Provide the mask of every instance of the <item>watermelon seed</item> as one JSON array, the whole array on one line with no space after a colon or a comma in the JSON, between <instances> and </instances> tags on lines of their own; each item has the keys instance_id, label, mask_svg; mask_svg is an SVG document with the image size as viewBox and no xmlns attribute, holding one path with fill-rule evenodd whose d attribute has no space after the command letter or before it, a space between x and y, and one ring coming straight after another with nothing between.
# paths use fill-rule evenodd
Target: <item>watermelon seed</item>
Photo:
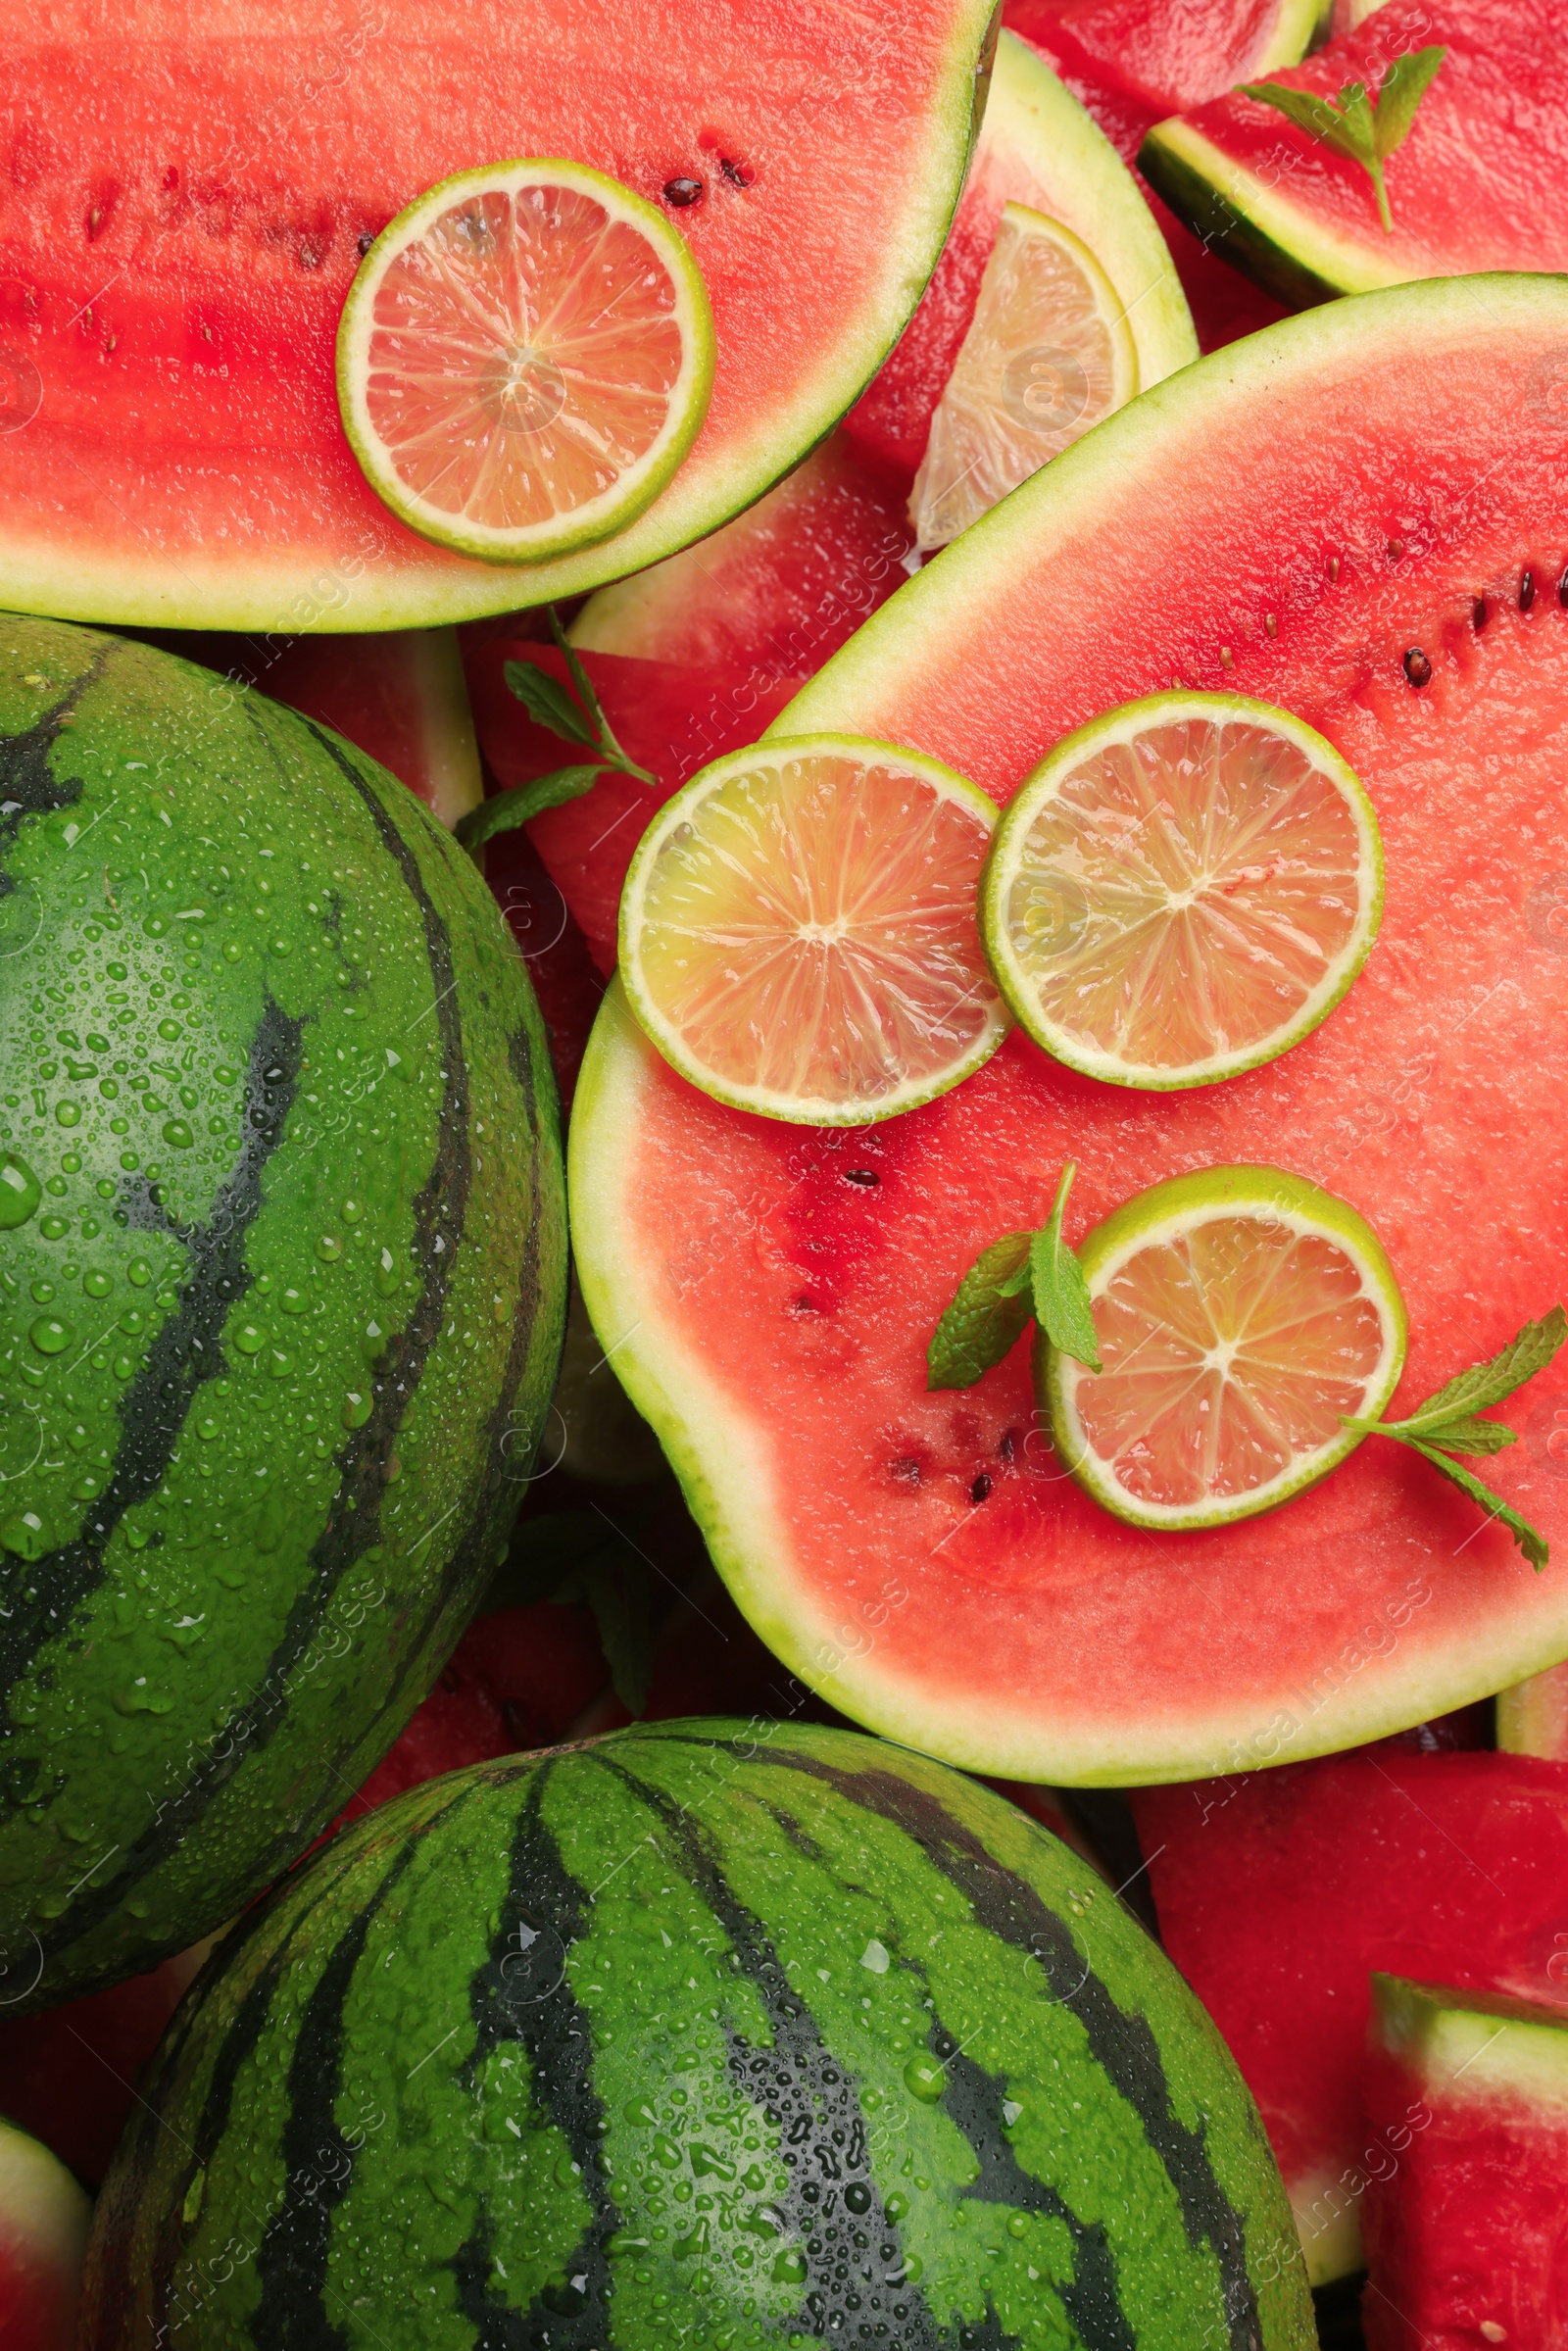
<instances>
[{"instance_id":1,"label":"watermelon seed","mask_svg":"<svg viewBox=\"0 0 1568 2351\"><path fill-rule=\"evenodd\" d=\"M700 179L682 175L674 177L664 183L662 191L665 201L673 207L683 209L696 204L703 197L704 185Z\"/></svg>"},{"instance_id":2,"label":"watermelon seed","mask_svg":"<svg viewBox=\"0 0 1568 2351\"><path fill-rule=\"evenodd\" d=\"M1474 629L1478 634L1486 627L1489 616L1489 608L1485 597L1479 595L1473 602L1472 620Z\"/></svg>"},{"instance_id":3,"label":"watermelon seed","mask_svg":"<svg viewBox=\"0 0 1568 2351\"><path fill-rule=\"evenodd\" d=\"M1521 575L1518 600L1520 612L1528 612L1533 605L1535 594L1535 586L1533 570L1527 569Z\"/></svg>"},{"instance_id":4,"label":"watermelon seed","mask_svg":"<svg viewBox=\"0 0 1568 2351\"><path fill-rule=\"evenodd\" d=\"M1337 583L1340 577L1342 565L1340 558L1336 556L1330 560L1328 570L1331 583Z\"/></svg>"},{"instance_id":5,"label":"watermelon seed","mask_svg":"<svg viewBox=\"0 0 1568 2351\"><path fill-rule=\"evenodd\" d=\"M1568 566L1565 567L1558 584L1558 602L1564 609L1568 609Z\"/></svg>"},{"instance_id":6,"label":"watermelon seed","mask_svg":"<svg viewBox=\"0 0 1568 2351\"><path fill-rule=\"evenodd\" d=\"M1396 563L1402 557L1404 550L1403 542L1397 539L1392 538L1387 541L1387 553L1390 560Z\"/></svg>"},{"instance_id":7,"label":"watermelon seed","mask_svg":"<svg viewBox=\"0 0 1568 2351\"><path fill-rule=\"evenodd\" d=\"M978 1505L988 1498L993 1490L993 1481L988 1473L982 1472L974 1480L969 1490L971 1502Z\"/></svg>"},{"instance_id":8,"label":"watermelon seed","mask_svg":"<svg viewBox=\"0 0 1568 2351\"><path fill-rule=\"evenodd\" d=\"M881 1179L875 1170L858 1168L845 1170L845 1180L858 1186L868 1188L878 1187Z\"/></svg>"},{"instance_id":9,"label":"watermelon seed","mask_svg":"<svg viewBox=\"0 0 1568 2351\"><path fill-rule=\"evenodd\" d=\"M1404 655L1402 664L1405 676L1412 687L1418 690L1425 688L1431 682L1432 666L1430 660L1420 648L1410 648Z\"/></svg>"},{"instance_id":10,"label":"watermelon seed","mask_svg":"<svg viewBox=\"0 0 1568 2351\"><path fill-rule=\"evenodd\" d=\"M1278 632L1278 624L1277 615L1272 612L1266 612L1264 622L1266 633L1272 639L1277 638Z\"/></svg>"},{"instance_id":11,"label":"watermelon seed","mask_svg":"<svg viewBox=\"0 0 1568 2351\"><path fill-rule=\"evenodd\" d=\"M1234 660L1232 649L1228 646L1221 646L1219 658L1222 668L1228 671L1233 667Z\"/></svg>"}]
</instances>

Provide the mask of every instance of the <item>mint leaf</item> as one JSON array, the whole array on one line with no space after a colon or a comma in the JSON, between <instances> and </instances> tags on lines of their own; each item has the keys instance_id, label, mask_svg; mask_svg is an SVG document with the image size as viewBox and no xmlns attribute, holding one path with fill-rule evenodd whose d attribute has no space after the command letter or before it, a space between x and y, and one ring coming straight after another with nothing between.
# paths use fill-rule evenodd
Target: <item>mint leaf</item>
<instances>
[{"instance_id":1,"label":"mint leaf","mask_svg":"<svg viewBox=\"0 0 1568 2351\"><path fill-rule=\"evenodd\" d=\"M1376 106L1375 132L1378 158L1386 159L1403 142L1412 124L1417 108L1445 60L1446 48L1434 45L1395 59L1385 73Z\"/></svg>"},{"instance_id":2,"label":"mint leaf","mask_svg":"<svg viewBox=\"0 0 1568 2351\"><path fill-rule=\"evenodd\" d=\"M972 1386L1010 1351L1032 1316L1028 1286L1031 1235L1019 1232L1006 1234L984 1249L962 1278L954 1298L939 1321L928 1349L927 1390L964 1389Z\"/></svg>"},{"instance_id":3,"label":"mint leaf","mask_svg":"<svg viewBox=\"0 0 1568 2351\"><path fill-rule=\"evenodd\" d=\"M1376 1423L1384 1433L1430 1438L1448 1423L1476 1414L1501 1401L1550 1363L1568 1337L1568 1314L1560 1303L1539 1321L1527 1324L1493 1360L1464 1370L1401 1421L1391 1424Z\"/></svg>"},{"instance_id":4,"label":"mint leaf","mask_svg":"<svg viewBox=\"0 0 1568 2351\"><path fill-rule=\"evenodd\" d=\"M1332 102L1316 94L1270 83L1239 85L1238 92L1280 112L1308 135L1356 160L1354 148L1346 143L1344 125L1338 111Z\"/></svg>"},{"instance_id":5,"label":"mint leaf","mask_svg":"<svg viewBox=\"0 0 1568 2351\"><path fill-rule=\"evenodd\" d=\"M1077 1168L1076 1161L1066 1161L1047 1227L1035 1235L1030 1249L1030 1273L1035 1318L1053 1346L1098 1374L1102 1369L1088 1290L1078 1259L1061 1235L1065 1205Z\"/></svg>"},{"instance_id":6,"label":"mint leaf","mask_svg":"<svg viewBox=\"0 0 1568 2351\"><path fill-rule=\"evenodd\" d=\"M1498 1421L1467 1417L1446 1422L1426 1432L1420 1439L1414 1439L1401 1429L1392 1430L1373 1424L1379 1434L1396 1434L1401 1442L1416 1443L1453 1453L1478 1456L1494 1454L1517 1443L1516 1432Z\"/></svg>"},{"instance_id":7,"label":"mint leaf","mask_svg":"<svg viewBox=\"0 0 1568 2351\"><path fill-rule=\"evenodd\" d=\"M597 750L600 746L599 729L590 717L586 717L563 685L534 661L508 661L504 665L503 677L510 692L522 703L531 718L564 739Z\"/></svg>"},{"instance_id":8,"label":"mint leaf","mask_svg":"<svg viewBox=\"0 0 1568 2351\"><path fill-rule=\"evenodd\" d=\"M1340 114L1338 138L1343 150L1367 166L1377 153L1373 109L1364 85L1358 81L1342 86L1337 103Z\"/></svg>"},{"instance_id":9,"label":"mint leaf","mask_svg":"<svg viewBox=\"0 0 1568 2351\"><path fill-rule=\"evenodd\" d=\"M577 765L560 769L490 797L461 820L456 829L457 839L473 855L493 838L526 824L546 808L564 804L587 793L604 769L597 765Z\"/></svg>"},{"instance_id":10,"label":"mint leaf","mask_svg":"<svg viewBox=\"0 0 1568 2351\"><path fill-rule=\"evenodd\" d=\"M629 759L612 731L594 688L580 660L561 624L556 609L553 605L549 610L550 622L556 642L565 661L575 693L589 715L595 731L595 738L607 763L649 785L657 785L658 779L646 769Z\"/></svg>"},{"instance_id":11,"label":"mint leaf","mask_svg":"<svg viewBox=\"0 0 1568 2351\"><path fill-rule=\"evenodd\" d=\"M1402 1439L1488 1513L1506 1527L1529 1563L1540 1573L1548 1564L1549 1550L1545 1538L1507 1503L1468 1471L1429 1443L1414 1439Z\"/></svg>"}]
</instances>

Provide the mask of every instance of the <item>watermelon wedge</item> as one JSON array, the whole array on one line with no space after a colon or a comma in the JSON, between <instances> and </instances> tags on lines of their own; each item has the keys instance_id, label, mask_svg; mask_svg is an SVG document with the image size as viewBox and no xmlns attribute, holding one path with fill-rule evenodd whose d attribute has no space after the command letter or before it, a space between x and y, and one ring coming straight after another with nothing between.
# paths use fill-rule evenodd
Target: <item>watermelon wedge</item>
<instances>
[{"instance_id":1,"label":"watermelon wedge","mask_svg":"<svg viewBox=\"0 0 1568 2351\"><path fill-rule=\"evenodd\" d=\"M861 18L821 0L780 14L741 0L705 0L653 16L635 0L481 0L457 14L431 0L339 11L318 0L282 0L261 18L193 21L173 0L90 1L64 41L48 14L13 14L0 39L11 189L0 246L0 604L59 615L147 624L315 632L426 625L517 605L520 573L439 551L395 520L362 476L339 422L333 372L337 319L365 246L411 200L456 171L527 154L584 161L670 210L704 272L718 338L717 375L701 440L655 504L612 541L528 569L525 593L535 600L574 593L669 554L745 506L819 439L866 382L907 318L937 258L967 163L991 0L910 0L893 16Z\"/></svg>"},{"instance_id":2,"label":"watermelon wedge","mask_svg":"<svg viewBox=\"0 0 1568 2351\"><path fill-rule=\"evenodd\" d=\"M1568 160L1568 53L1551 0L1389 0L1365 21L1276 80L1331 99L1348 82L1359 81L1375 93L1394 59L1435 45L1446 53L1404 140L1385 166L1394 231L1384 232L1368 173L1267 105L1235 92L1153 127L1140 152L1140 166L1167 204L1194 231L1281 301L1297 307L1339 293L1472 271L1563 269L1568 264L1568 237L1553 206L1519 201L1522 186L1556 184Z\"/></svg>"},{"instance_id":3,"label":"watermelon wedge","mask_svg":"<svg viewBox=\"0 0 1568 2351\"><path fill-rule=\"evenodd\" d=\"M1513 2345L1520 2351L1560 2341L1565 2277L1561 2223L1568 2192L1568 2019L1524 2002L1463 1993L1381 1974L1374 1978L1373 2034L1364 2089L1368 2130L1382 2159L1369 2177L1365 2200L1370 2276L1361 2306L1367 2351L1448 2351L1448 2345Z\"/></svg>"},{"instance_id":4,"label":"watermelon wedge","mask_svg":"<svg viewBox=\"0 0 1568 2351\"><path fill-rule=\"evenodd\" d=\"M76 2341L76 2319L91 2212L87 2197L63 2165L41 2143L0 2118L0 2342L7 2351L72 2351Z\"/></svg>"},{"instance_id":5,"label":"watermelon wedge","mask_svg":"<svg viewBox=\"0 0 1568 2351\"><path fill-rule=\"evenodd\" d=\"M1152 126L1167 117L1223 95L1240 82L1297 64L1324 28L1318 0L1208 0L1197 9L1176 0L1006 0L1005 23L1041 51L1131 167ZM1211 351L1279 318L1279 306L1252 286L1175 217L1146 182L1140 181L1183 285L1202 350Z\"/></svg>"},{"instance_id":6,"label":"watermelon wedge","mask_svg":"<svg viewBox=\"0 0 1568 2351\"><path fill-rule=\"evenodd\" d=\"M1069 1239L1145 1186L1205 1164L1268 1162L1320 1182L1369 1219L1396 1265L1413 1331L1402 1396L1413 1403L1557 1299L1568 1254L1568 1130L1540 1116L1539 1070L1568 1047L1568 966L1551 926L1568 858L1568 809L1541 782L1568 759L1563 435L1533 388L1568 341L1568 285L1495 277L1398 289L1291 319L1157 386L1023 486L889 601L777 721L780 734L838 728L936 755L1003 800L1059 735L1098 712L1170 683L1231 689L1291 708L1345 754L1374 798L1388 858L1380 944L1342 1007L1301 1045L1267 1067L1184 1098L1138 1096L1074 1075L1014 1035L982 1072L942 1101L839 1145L721 1109L658 1063L611 990L583 1069L571 1135L574 1249L589 1311L634 1401L661 1434L731 1589L783 1660L857 1720L980 1771L1075 1785L1192 1777L1327 1751L1454 1708L1568 1652L1568 1491L1542 1452L1568 1391L1560 1362L1518 1395L1518 1445L1487 1469L1549 1536L1553 1563L1538 1577L1497 1526L1404 1448L1373 1444L1288 1509L1206 1534L1141 1534L1106 1517L1066 1476L1037 1430L1024 1345L967 1393L926 1393L926 1345L963 1271L998 1234L1043 1223L1063 1158L1079 1160Z\"/></svg>"},{"instance_id":7,"label":"watermelon wedge","mask_svg":"<svg viewBox=\"0 0 1568 2351\"><path fill-rule=\"evenodd\" d=\"M1312 2282L1348 2275L1360 2266L1364 2196L1381 2161L1360 2099L1373 1968L1568 2009L1568 1947L1562 1894L1568 1864L1568 1766L1492 1753L1411 1753L1381 1747L1301 1766L1134 1794L1134 1811L1165 1946L1215 2021L1256 2098L1289 2189Z\"/></svg>"},{"instance_id":8,"label":"watermelon wedge","mask_svg":"<svg viewBox=\"0 0 1568 2351\"><path fill-rule=\"evenodd\" d=\"M1123 302L1136 348L1141 387L1147 388L1199 356L1192 320L1169 252L1136 184L1109 141L1039 53L1005 29L999 42L989 103L973 169L934 277L902 339L846 420L845 431L865 456L899 478L912 478L924 451L933 413L973 315L981 278L1006 201L1020 202L1064 224L1089 247Z\"/></svg>"}]
</instances>

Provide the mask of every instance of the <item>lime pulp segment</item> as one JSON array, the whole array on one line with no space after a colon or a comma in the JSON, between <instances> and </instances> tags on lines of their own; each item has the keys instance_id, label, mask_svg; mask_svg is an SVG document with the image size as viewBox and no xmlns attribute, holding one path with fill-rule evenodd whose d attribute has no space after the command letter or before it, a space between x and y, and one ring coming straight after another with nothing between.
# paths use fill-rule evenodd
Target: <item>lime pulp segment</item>
<instances>
[{"instance_id":1,"label":"lime pulp segment","mask_svg":"<svg viewBox=\"0 0 1568 2351\"><path fill-rule=\"evenodd\" d=\"M1376 1236L1349 1205L1283 1170L1228 1166L1178 1178L1138 1195L1089 1235L1080 1249L1103 1369L1098 1377L1059 1352L1037 1347L1037 1375L1058 1451L1080 1484L1116 1516L1149 1527L1187 1529L1217 1526L1273 1507L1321 1478L1361 1442L1343 1420L1375 1417L1394 1394L1403 1363L1406 1318L1393 1271Z\"/></svg>"},{"instance_id":2,"label":"lime pulp segment","mask_svg":"<svg viewBox=\"0 0 1568 2351\"><path fill-rule=\"evenodd\" d=\"M1065 738L1019 789L1004 815L988 869L981 921L995 972L1020 1022L1043 1049L1083 1072L1114 1083L1158 1089L1209 1084L1267 1062L1305 1036L1336 1006L1366 959L1382 916L1383 861L1374 810L1352 770L1325 740L1291 714L1237 696L1168 693L1123 707Z\"/></svg>"},{"instance_id":3,"label":"lime pulp segment","mask_svg":"<svg viewBox=\"0 0 1568 2351\"><path fill-rule=\"evenodd\" d=\"M339 396L346 431L372 488L408 525L430 539L494 562L537 562L612 534L646 508L674 471L700 427L711 389L714 338L701 274L681 236L655 207L587 166L554 160L490 167L444 181L396 219L369 249L345 305L338 340Z\"/></svg>"},{"instance_id":4,"label":"lime pulp segment","mask_svg":"<svg viewBox=\"0 0 1568 2351\"><path fill-rule=\"evenodd\" d=\"M618 960L629 1003L650 1039L680 1073L716 1098L768 1116L821 1124L851 1124L887 1117L946 1090L982 1063L1009 1025L980 946L975 907L979 880L997 810L976 787L930 759L856 738L816 737L769 742L726 757L695 776L656 816L634 857L622 897Z\"/></svg>"}]
</instances>

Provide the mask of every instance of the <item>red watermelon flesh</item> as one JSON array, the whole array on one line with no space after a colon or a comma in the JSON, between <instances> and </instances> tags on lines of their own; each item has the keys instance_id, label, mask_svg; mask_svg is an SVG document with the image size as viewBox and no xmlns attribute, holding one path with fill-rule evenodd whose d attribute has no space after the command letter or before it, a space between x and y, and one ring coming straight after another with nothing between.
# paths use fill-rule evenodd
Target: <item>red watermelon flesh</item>
<instances>
[{"instance_id":1,"label":"red watermelon flesh","mask_svg":"<svg viewBox=\"0 0 1568 2351\"><path fill-rule=\"evenodd\" d=\"M1514 2351L1554 2351L1568 2331L1568 2019L1542 2006L1379 1976L1375 1981L1373 2033L1365 2069L1365 2113L1369 2139L1378 2152L1364 2195L1369 2278L1361 2303L1366 2351L1481 2351L1481 2346L1512 2346Z\"/></svg>"},{"instance_id":2,"label":"red watermelon flesh","mask_svg":"<svg viewBox=\"0 0 1568 2351\"><path fill-rule=\"evenodd\" d=\"M1217 8L1145 7L1142 0L1117 0L1116 6L1060 6L1054 0L1005 0L1005 24L1039 50L1099 124L1134 173L1168 245L1190 306L1200 348L1206 353L1284 317L1283 308L1206 247L1135 171L1143 139L1158 120L1221 94L1249 76L1264 24L1277 22L1278 9L1250 0Z\"/></svg>"},{"instance_id":3,"label":"red watermelon flesh","mask_svg":"<svg viewBox=\"0 0 1568 2351\"><path fill-rule=\"evenodd\" d=\"M632 853L653 811L709 759L756 739L793 697L799 681L786 675L759 682L755 669L694 665L588 653L583 661L607 716L627 756L661 779L651 788L619 772L608 771L585 797L540 814L528 830L603 973L613 969L619 895ZM564 684L569 679L560 651L523 639L492 638L468 652L468 679L480 743L499 786L507 789L577 760L581 751L534 722L504 682L505 663L512 660L533 660Z\"/></svg>"},{"instance_id":4,"label":"red watermelon flesh","mask_svg":"<svg viewBox=\"0 0 1568 2351\"><path fill-rule=\"evenodd\" d=\"M1411 1753L1387 1746L1231 1779L1135 1791L1132 1800L1165 1946L1213 2018L1254 2094L1289 2189L1315 2280L1356 2268L1361 2198L1375 2156L1362 2120L1362 2069L1372 1969L1532 2000L1568 2011L1568 1765L1494 1753Z\"/></svg>"},{"instance_id":5,"label":"red watermelon flesh","mask_svg":"<svg viewBox=\"0 0 1568 2351\"><path fill-rule=\"evenodd\" d=\"M0 2118L0 2351L74 2351L81 2273L91 2214L87 2196L57 2158L37 2140Z\"/></svg>"}]
</instances>

